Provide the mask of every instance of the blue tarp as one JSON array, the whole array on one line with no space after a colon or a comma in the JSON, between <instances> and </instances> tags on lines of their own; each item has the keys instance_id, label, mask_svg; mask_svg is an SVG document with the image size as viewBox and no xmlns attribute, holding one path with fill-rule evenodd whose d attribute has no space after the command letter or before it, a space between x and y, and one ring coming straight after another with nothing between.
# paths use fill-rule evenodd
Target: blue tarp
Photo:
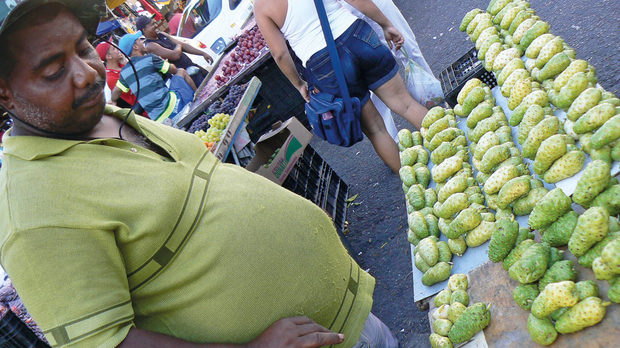
<instances>
[{"instance_id":1,"label":"blue tarp","mask_svg":"<svg viewBox=\"0 0 620 348\"><path fill-rule=\"evenodd\" d=\"M116 20L109 20L111 21L100 22L97 29L96 34L97 35L102 35L110 32L121 27L120 23Z\"/></svg>"}]
</instances>

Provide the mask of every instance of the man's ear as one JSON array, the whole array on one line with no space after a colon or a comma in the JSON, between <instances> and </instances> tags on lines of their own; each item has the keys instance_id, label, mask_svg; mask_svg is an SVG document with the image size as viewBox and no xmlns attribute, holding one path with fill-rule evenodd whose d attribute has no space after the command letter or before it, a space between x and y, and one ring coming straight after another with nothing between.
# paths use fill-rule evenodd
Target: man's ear
<instances>
[{"instance_id":1,"label":"man's ear","mask_svg":"<svg viewBox=\"0 0 620 348\"><path fill-rule=\"evenodd\" d=\"M13 99L13 95L11 89L10 89L8 81L2 78L0 78L0 105L2 105L5 109L9 110L13 110L14 108Z\"/></svg>"}]
</instances>

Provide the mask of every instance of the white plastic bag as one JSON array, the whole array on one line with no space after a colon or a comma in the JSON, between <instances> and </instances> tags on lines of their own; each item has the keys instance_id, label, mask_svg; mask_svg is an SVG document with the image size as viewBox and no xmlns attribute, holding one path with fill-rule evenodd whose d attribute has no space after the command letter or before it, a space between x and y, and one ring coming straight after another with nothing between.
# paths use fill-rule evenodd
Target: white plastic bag
<instances>
[{"instance_id":1,"label":"white plastic bag","mask_svg":"<svg viewBox=\"0 0 620 348\"><path fill-rule=\"evenodd\" d=\"M443 102L444 97L440 82L430 73L425 70L412 58L407 53L407 52L401 49L396 56L403 55L406 60L405 67L405 73L404 82L414 99L429 109Z\"/></svg>"}]
</instances>

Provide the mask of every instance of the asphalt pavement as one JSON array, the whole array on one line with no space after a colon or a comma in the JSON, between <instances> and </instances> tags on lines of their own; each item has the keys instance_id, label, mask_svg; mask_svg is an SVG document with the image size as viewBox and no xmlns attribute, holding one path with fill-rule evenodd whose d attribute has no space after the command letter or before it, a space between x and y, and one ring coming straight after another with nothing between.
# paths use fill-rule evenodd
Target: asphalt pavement
<instances>
[{"instance_id":1,"label":"asphalt pavement","mask_svg":"<svg viewBox=\"0 0 620 348\"><path fill-rule=\"evenodd\" d=\"M367 139L349 148L343 148L327 144L315 137L311 144L349 186L350 196L359 195L346 212L350 231L345 235L351 247L351 253L358 262L376 278L373 313L383 320L397 337L402 347L430 347L428 340L430 330L426 311L420 311L413 300L412 268L409 244L406 239L407 221L403 194L400 181L379 158ZM619 41L620 33L620 0L574 0L552 1L532 0L531 5L542 19L550 23L552 33L559 35L576 50L578 58L587 60L596 67L599 83L605 88L619 95L620 89ZM414 31L421 49L436 76L448 66L469 51L474 45L458 28L464 14L475 7L486 9L489 1L459 0L394 0ZM413 129L412 125L399 116L395 116L396 127Z\"/></svg>"}]
</instances>

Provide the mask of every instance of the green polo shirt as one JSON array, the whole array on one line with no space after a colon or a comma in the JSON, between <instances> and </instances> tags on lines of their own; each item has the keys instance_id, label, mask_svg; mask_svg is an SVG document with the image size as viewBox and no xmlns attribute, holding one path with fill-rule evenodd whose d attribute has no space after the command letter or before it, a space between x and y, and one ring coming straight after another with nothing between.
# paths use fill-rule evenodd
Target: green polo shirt
<instances>
[{"instance_id":1,"label":"green polo shirt","mask_svg":"<svg viewBox=\"0 0 620 348\"><path fill-rule=\"evenodd\" d=\"M4 160L0 175L0 260L16 287L26 306L52 346L91 347L117 347L133 326L197 342L244 343L253 339L278 319L291 316L306 315L331 330L345 334L344 348L356 342L371 308L374 279L358 267L342 245L329 217L313 203L237 166L220 163L194 135L132 115L127 123L169 153L170 159L118 138L76 141L24 136L4 136ZM106 114L124 117L125 111L107 106Z\"/></svg>"}]
</instances>

